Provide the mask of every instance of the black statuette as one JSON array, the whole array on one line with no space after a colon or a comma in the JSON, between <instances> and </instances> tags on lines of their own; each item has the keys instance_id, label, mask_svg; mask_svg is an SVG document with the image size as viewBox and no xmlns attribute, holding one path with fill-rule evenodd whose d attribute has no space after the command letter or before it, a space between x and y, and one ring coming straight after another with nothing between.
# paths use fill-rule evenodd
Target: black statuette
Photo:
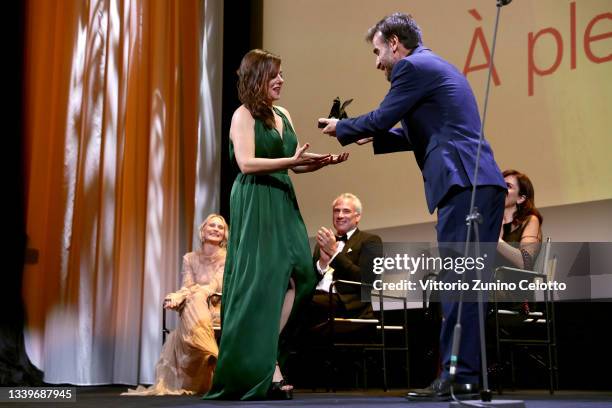
<instances>
[{"instance_id":1,"label":"black statuette","mask_svg":"<svg viewBox=\"0 0 612 408\"><path fill-rule=\"evenodd\" d=\"M339 97L336 97L333 102L328 118L343 119L348 118L348 116L345 109L354 99L349 99L342 103ZM318 122L318 128L325 128L325 123Z\"/></svg>"}]
</instances>

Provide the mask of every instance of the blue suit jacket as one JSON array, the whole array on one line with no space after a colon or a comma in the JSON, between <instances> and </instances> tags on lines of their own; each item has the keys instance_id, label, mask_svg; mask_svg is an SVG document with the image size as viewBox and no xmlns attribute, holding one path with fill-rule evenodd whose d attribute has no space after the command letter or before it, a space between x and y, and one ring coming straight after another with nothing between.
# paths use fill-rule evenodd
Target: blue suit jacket
<instances>
[{"instance_id":1,"label":"blue suit jacket","mask_svg":"<svg viewBox=\"0 0 612 408\"><path fill-rule=\"evenodd\" d=\"M378 109L358 117L338 121L336 129L337 138L342 145L350 144L366 136L373 136L374 154L412 150L423 175L426 199L431 214L452 186L468 187L472 185L481 123L475 98L467 80L455 67L423 46L419 46L409 55L396 63L391 74L391 87ZM484 140L481 153L477 185L495 185L506 188L502 175L494 159L490 145ZM401 128L391 128L400 121Z\"/></svg>"}]
</instances>

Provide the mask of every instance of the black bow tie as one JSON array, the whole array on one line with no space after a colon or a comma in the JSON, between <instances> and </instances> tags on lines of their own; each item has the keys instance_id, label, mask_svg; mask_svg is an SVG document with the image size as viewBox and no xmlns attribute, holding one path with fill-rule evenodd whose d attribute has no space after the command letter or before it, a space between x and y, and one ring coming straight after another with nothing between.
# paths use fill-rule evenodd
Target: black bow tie
<instances>
[{"instance_id":1,"label":"black bow tie","mask_svg":"<svg viewBox=\"0 0 612 408\"><path fill-rule=\"evenodd\" d=\"M335 236L337 242L341 242L339 241L345 242L349 239L348 238L346 234L345 234L341 236Z\"/></svg>"}]
</instances>

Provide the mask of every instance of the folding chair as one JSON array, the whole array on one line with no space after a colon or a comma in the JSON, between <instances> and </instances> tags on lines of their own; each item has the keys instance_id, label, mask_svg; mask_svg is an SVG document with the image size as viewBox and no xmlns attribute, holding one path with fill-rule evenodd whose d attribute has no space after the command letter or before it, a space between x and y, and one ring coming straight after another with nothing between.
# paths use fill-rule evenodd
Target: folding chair
<instances>
[{"instance_id":1,"label":"folding chair","mask_svg":"<svg viewBox=\"0 0 612 408\"><path fill-rule=\"evenodd\" d=\"M506 345L510 350L510 363L512 384L516 384L514 350L520 348L539 365L547 369L549 378L549 391L551 395L558 386L557 354L553 290L547 289L542 292L543 297L535 295L533 299L537 302L543 303L543 311L521 311L506 309L503 303L498 302L498 294L494 293L493 300L495 324L495 332L497 360L500 365L502 375L504 363L502 352ZM554 280L556 265L556 258L550 258L551 240L547 238L544 249L538 257L534 270L528 270L504 266L496 268L494 275L494 282L499 275L510 273L530 281L547 283ZM498 393L502 393L502 377L497 382ZM533 350L546 350L547 358Z\"/></svg>"}]
</instances>

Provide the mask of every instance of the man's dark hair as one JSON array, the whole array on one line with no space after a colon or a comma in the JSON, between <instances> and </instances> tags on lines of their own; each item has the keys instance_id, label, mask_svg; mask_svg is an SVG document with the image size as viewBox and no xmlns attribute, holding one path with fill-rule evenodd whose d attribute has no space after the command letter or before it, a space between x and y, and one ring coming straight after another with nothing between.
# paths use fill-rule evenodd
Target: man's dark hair
<instances>
[{"instance_id":1,"label":"man's dark hair","mask_svg":"<svg viewBox=\"0 0 612 408\"><path fill-rule=\"evenodd\" d=\"M386 43L388 42L393 35L396 35L404 47L408 49L412 49L422 44L422 37L421 30L411 15L403 14L405 13L396 12L382 19L368 30L366 37L367 42L372 42L375 34L380 31Z\"/></svg>"}]
</instances>

